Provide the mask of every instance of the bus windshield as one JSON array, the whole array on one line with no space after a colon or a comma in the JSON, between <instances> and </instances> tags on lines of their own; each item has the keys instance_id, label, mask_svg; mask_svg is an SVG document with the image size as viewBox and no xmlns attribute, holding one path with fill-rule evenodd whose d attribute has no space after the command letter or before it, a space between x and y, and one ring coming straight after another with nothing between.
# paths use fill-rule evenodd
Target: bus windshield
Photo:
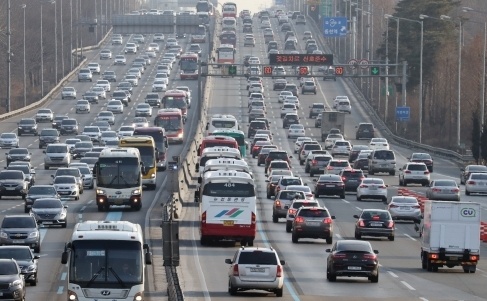
<instances>
[{"instance_id":1,"label":"bus windshield","mask_svg":"<svg viewBox=\"0 0 487 301\"><path fill-rule=\"evenodd\" d=\"M138 160L135 158L98 158L97 179L97 186L100 187L120 189L140 186L140 168Z\"/></svg>"},{"instance_id":2,"label":"bus windshield","mask_svg":"<svg viewBox=\"0 0 487 301\"><path fill-rule=\"evenodd\" d=\"M230 129L235 127L236 125L236 121L230 120L213 120L212 122L212 126L216 128L225 128Z\"/></svg>"},{"instance_id":3,"label":"bus windshield","mask_svg":"<svg viewBox=\"0 0 487 301\"><path fill-rule=\"evenodd\" d=\"M70 272L70 283L76 284L86 288L126 288L134 285L143 283L143 272L142 249L140 243L136 241L96 240L84 240L80 241L73 241L71 250L69 274Z\"/></svg>"},{"instance_id":4,"label":"bus windshield","mask_svg":"<svg viewBox=\"0 0 487 301\"><path fill-rule=\"evenodd\" d=\"M194 71L198 69L198 64L196 59L184 58L183 57L180 61L180 69L184 71Z\"/></svg>"},{"instance_id":5,"label":"bus windshield","mask_svg":"<svg viewBox=\"0 0 487 301\"><path fill-rule=\"evenodd\" d=\"M154 148L151 146L137 146L136 148L139 150L141 158L141 160L146 168L153 168L155 165L155 155Z\"/></svg>"},{"instance_id":6,"label":"bus windshield","mask_svg":"<svg viewBox=\"0 0 487 301\"><path fill-rule=\"evenodd\" d=\"M254 185L247 183L209 183L204 185L203 191L203 195L214 197L254 197L255 195Z\"/></svg>"},{"instance_id":7,"label":"bus windshield","mask_svg":"<svg viewBox=\"0 0 487 301\"><path fill-rule=\"evenodd\" d=\"M182 121L180 116L160 116L156 117L155 121L155 125L163 128L167 131L176 131L181 129L182 127Z\"/></svg>"},{"instance_id":8,"label":"bus windshield","mask_svg":"<svg viewBox=\"0 0 487 301\"><path fill-rule=\"evenodd\" d=\"M188 106L184 97L178 97L168 96L164 98L164 107L167 108L178 108L180 109L185 108Z\"/></svg>"}]
</instances>

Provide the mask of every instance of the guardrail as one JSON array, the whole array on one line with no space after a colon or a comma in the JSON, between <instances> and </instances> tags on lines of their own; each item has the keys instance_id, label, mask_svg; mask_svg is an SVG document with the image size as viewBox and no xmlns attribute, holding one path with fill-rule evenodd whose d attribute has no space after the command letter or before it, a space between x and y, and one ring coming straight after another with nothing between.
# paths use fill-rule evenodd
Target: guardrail
<instances>
[{"instance_id":1,"label":"guardrail","mask_svg":"<svg viewBox=\"0 0 487 301\"><path fill-rule=\"evenodd\" d=\"M52 97L52 96L58 92L60 88L64 86L69 78L75 74L83 65L86 61L86 57L83 57L79 65L58 82L56 86L49 91L45 96L38 101L31 104L22 108L0 115L0 120L4 120L18 115L23 114L31 110L41 107L47 103ZM102 40L96 45L89 46L83 47L83 51L87 51L100 48L100 46L104 43L111 33L111 28ZM72 55L82 50L80 48L72 50Z\"/></svg>"},{"instance_id":2,"label":"guardrail","mask_svg":"<svg viewBox=\"0 0 487 301\"><path fill-rule=\"evenodd\" d=\"M342 80L346 82L349 88L354 90L354 94L362 105L365 111L367 111L368 115L373 121L374 125L378 128L387 139L393 141L402 146L412 148L446 158L455 160L459 163L464 164L474 161L473 155L463 155L454 151L419 143L396 135L390 130L370 104L367 99L352 79L348 78L342 78ZM321 31L312 17L307 16L307 21L311 26L313 30L315 38L321 46L328 53L333 53L322 35Z\"/></svg>"}]
</instances>

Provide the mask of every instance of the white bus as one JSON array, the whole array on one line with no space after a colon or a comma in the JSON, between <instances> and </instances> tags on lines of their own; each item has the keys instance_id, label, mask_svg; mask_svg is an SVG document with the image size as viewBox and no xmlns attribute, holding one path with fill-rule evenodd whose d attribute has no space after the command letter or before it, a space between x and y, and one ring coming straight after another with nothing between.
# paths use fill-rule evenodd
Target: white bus
<instances>
[{"instance_id":1,"label":"white bus","mask_svg":"<svg viewBox=\"0 0 487 301\"><path fill-rule=\"evenodd\" d=\"M208 160L222 158L241 159L241 154L238 148L222 147L207 147L201 152L199 162L195 164L195 170L202 172Z\"/></svg>"},{"instance_id":2,"label":"white bus","mask_svg":"<svg viewBox=\"0 0 487 301\"><path fill-rule=\"evenodd\" d=\"M206 128L207 132L207 135L212 135L213 131L217 130L226 129L232 129L239 130L239 127L238 122L235 116L232 115L216 114L212 116L211 116L210 120L207 124Z\"/></svg>"},{"instance_id":3,"label":"white bus","mask_svg":"<svg viewBox=\"0 0 487 301\"><path fill-rule=\"evenodd\" d=\"M229 44L222 44L216 49L217 57L217 64L231 64L235 63L235 57L236 51L233 45Z\"/></svg>"},{"instance_id":4,"label":"white bus","mask_svg":"<svg viewBox=\"0 0 487 301\"><path fill-rule=\"evenodd\" d=\"M241 159L223 158L218 158L216 159L211 159L207 161L202 171L202 175L207 172L220 170L244 172L249 174L253 176L252 172L248 164L245 160ZM198 179L199 182L201 182L202 178L201 175Z\"/></svg>"},{"instance_id":5,"label":"white bus","mask_svg":"<svg viewBox=\"0 0 487 301\"><path fill-rule=\"evenodd\" d=\"M105 148L102 151L94 168L94 173L97 180L96 195L96 201L99 211L109 210L110 205L127 205L136 210L140 210L142 206L142 169L145 168L142 163L139 150L135 148Z\"/></svg>"},{"instance_id":6,"label":"white bus","mask_svg":"<svg viewBox=\"0 0 487 301\"><path fill-rule=\"evenodd\" d=\"M144 300L145 271L146 265L152 264L152 258L148 245L144 243L143 234L140 225L124 221L86 221L76 224L70 241L66 243L65 250L62 254L61 264L67 264L68 268L67 286L68 290L67 300L86 301L108 300L112 301L127 301Z\"/></svg>"},{"instance_id":7,"label":"white bus","mask_svg":"<svg viewBox=\"0 0 487 301\"><path fill-rule=\"evenodd\" d=\"M222 26L222 31L236 31L237 29L237 23L236 18L232 17L224 17L221 24Z\"/></svg>"}]
</instances>

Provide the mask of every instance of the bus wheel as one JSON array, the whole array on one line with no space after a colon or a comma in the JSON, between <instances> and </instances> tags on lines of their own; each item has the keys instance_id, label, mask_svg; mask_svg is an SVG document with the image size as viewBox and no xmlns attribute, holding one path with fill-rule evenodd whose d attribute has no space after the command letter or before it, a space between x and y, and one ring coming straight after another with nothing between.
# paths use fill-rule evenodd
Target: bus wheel
<instances>
[{"instance_id":1,"label":"bus wheel","mask_svg":"<svg viewBox=\"0 0 487 301\"><path fill-rule=\"evenodd\" d=\"M255 239L251 238L247 240L247 244L249 247L253 247L254 245L254 240Z\"/></svg>"},{"instance_id":2,"label":"bus wheel","mask_svg":"<svg viewBox=\"0 0 487 301\"><path fill-rule=\"evenodd\" d=\"M99 212L103 212L104 210L104 205L98 205L98 210Z\"/></svg>"},{"instance_id":3,"label":"bus wheel","mask_svg":"<svg viewBox=\"0 0 487 301\"><path fill-rule=\"evenodd\" d=\"M208 240L207 237L206 237L202 235L200 238L200 243L203 247L204 246L208 244Z\"/></svg>"}]
</instances>

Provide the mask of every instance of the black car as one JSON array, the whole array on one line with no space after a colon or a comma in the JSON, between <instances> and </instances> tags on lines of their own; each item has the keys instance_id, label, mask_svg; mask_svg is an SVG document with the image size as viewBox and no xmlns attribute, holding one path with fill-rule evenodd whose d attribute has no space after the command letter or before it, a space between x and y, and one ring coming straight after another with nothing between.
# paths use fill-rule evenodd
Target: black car
<instances>
[{"instance_id":1,"label":"black car","mask_svg":"<svg viewBox=\"0 0 487 301\"><path fill-rule=\"evenodd\" d=\"M27 192L27 185L26 178L25 174L21 171L17 170L2 170L0 173L0 200L4 196L20 196L25 199Z\"/></svg>"},{"instance_id":2,"label":"black car","mask_svg":"<svg viewBox=\"0 0 487 301\"><path fill-rule=\"evenodd\" d=\"M79 129L77 120L75 119L67 118L69 119L66 119L61 122L60 133L62 135L72 134L76 135L79 133Z\"/></svg>"},{"instance_id":3,"label":"black car","mask_svg":"<svg viewBox=\"0 0 487 301\"><path fill-rule=\"evenodd\" d=\"M357 189L361 182L365 177L364 172L360 169L345 169L341 170L340 175L345 185L345 191L349 191L356 192Z\"/></svg>"},{"instance_id":4,"label":"black car","mask_svg":"<svg viewBox=\"0 0 487 301\"><path fill-rule=\"evenodd\" d=\"M349 240L341 240L336 242L331 249L326 249L326 252L331 254L327 257L327 279L331 282L335 282L337 276L354 277L367 277L372 283L377 283L379 278L379 262L377 257L378 251L373 249L370 243L365 241Z\"/></svg>"},{"instance_id":5,"label":"black car","mask_svg":"<svg viewBox=\"0 0 487 301\"><path fill-rule=\"evenodd\" d=\"M84 157L85 153L89 152L91 151L93 147L93 143L91 141L89 142L82 141L76 143L72 152L73 159L79 159Z\"/></svg>"},{"instance_id":6,"label":"black car","mask_svg":"<svg viewBox=\"0 0 487 301\"><path fill-rule=\"evenodd\" d=\"M292 28L291 29L291 24L289 23L283 23L281 26L281 31L284 32L290 31Z\"/></svg>"},{"instance_id":7,"label":"black car","mask_svg":"<svg viewBox=\"0 0 487 301\"><path fill-rule=\"evenodd\" d=\"M1 298L9 300L21 301L25 300L26 291L25 286L25 281L22 275L21 270L17 263L14 259L10 258L11 259L0 259L0 290Z\"/></svg>"},{"instance_id":8,"label":"black car","mask_svg":"<svg viewBox=\"0 0 487 301\"><path fill-rule=\"evenodd\" d=\"M25 199L24 208L24 213L28 213L33 204L37 199L44 198L60 198L60 197L55 188L53 185L33 185L28 191Z\"/></svg>"},{"instance_id":9,"label":"black car","mask_svg":"<svg viewBox=\"0 0 487 301\"><path fill-rule=\"evenodd\" d=\"M87 91L83 96L83 99L88 100L88 102L98 104L99 98L99 94L96 92L91 91Z\"/></svg>"},{"instance_id":10,"label":"black car","mask_svg":"<svg viewBox=\"0 0 487 301\"><path fill-rule=\"evenodd\" d=\"M370 152L360 152L355 160L353 164L353 168L355 169L368 170L369 158Z\"/></svg>"},{"instance_id":11,"label":"black car","mask_svg":"<svg viewBox=\"0 0 487 301\"><path fill-rule=\"evenodd\" d=\"M362 150L369 150L369 147L366 145L362 145L356 144L358 145L353 145L353 146L349 154L349 156L348 160L350 163L354 162L357 158L359 154Z\"/></svg>"},{"instance_id":12,"label":"black car","mask_svg":"<svg viewBox=\"0 0 487 301\"><path fill-rule=\"evenodd\" d=\"M262 148L257 157L257 166L260 166L261 164L265 164L265 160L267 156L271 150L277 149L277 145L275 148Z\"/></svg>"},{"instance_id":13,"label":"black car","mask_svg":"<svg viewBox=\"0 0 487 301\"><path fill-rule=\"evenodd\" d=\"M293 113L287 113L283 118L283 128L285 129L290 127L290 125L295 124L299 124L299 118L297 114Z\"/></svg>"},{"instance_id":14,"label":"black car","mask_svg":"<svg viewBox=\"0 0 487 301\"><path fill-rule=\"evenodd\" d=\"M354 215L353 217L357 219L355 226L355 238L360 239L364 236L383 237L387 237L390 241L394 241L395 235L395 225L393 220L390 214L387 210L375 209L364 209L360 215Z\"/></svg>"},{"instance_id":15,"label":"black car","mask_svg":"<svg viewBox=\"0 0 487 301\"><path fill-rule=\"evenodd\" d=\"M373 124L371 123L361 123L355 128L357 128L356 133L356 140L362 139L363 138L370 139L375 137L374 128Z\"/></svg>"},{"instance_id":16,"label":"black car","mask_svg":"<svg viewBox=\"0 0 487 301\"><path fill-rule=\"evenodd\" d=\"M243 33L252 33L253 31L252 24L244 24L243 27Z\"/></svg>"},{"instance_id":17,"label":"black car","mask_svg":"<svg viewBox=\"0 0 487 301\"><path fill-rule=\"evenodd\" d=\"M57 129L52 129L45 128L40 132L39 137L39 149L41 149L49 144L54 143L59 143L60 139L59 137L60 135Z\"/></svg>"},{"instance_id":18,"label":"black car","mask_svg":"<svg viewBox=\"0 0 487 301\"><path fill-rule=\"evenodd\" d=\"M131 100L129 94L130 96L130 92L128 93L125 92L128 90L117 90L119 91L114 91L112 94L112 100L120 100L124 106L128 106L128 104ZM118 88L120 88L119 86Z\"/></svg>"},{"instance_id":19,"label":"black car","mask_svg":"<svg viewBox=\"0 0 487 301\"><path fill-rule=\"evenodd\" d=\"M20 269L25 281L29 283L32 286L36 286L38 281L38 276L37 278L38 270L38 262L39 256L33 254L31 250L28 246L11 245L9 246L0 246L0 259L14 259L17 263Z\"/></svg>"},{"instance_id":20,"label":"black car","mask_svg":"<svg viewBox=\"0 0 487 301\"><path fill-rule=\"evenodd\" d=\"M312 180L315 182L314 195L317 197L324 195L329 196L333 196L337 195L344 200L345 196L345 185L342 179L339 175L327 174L323 175L319 175L321 176L317 179Z\"/></svg>"},{"instance_id":21,"label":"black car","mask_svg":"<svg viewBox=\"0 0 487 301\"><path fill-rule=\"evenodd\" d=\"M18 123L18 135L19 137L24 134L30 134L37 135L38 133L37 128L37 123L35 119L31 118L22 118Z\"/></svg>"},{"instance_id":22,"label":"black car","mask_svg":"<svg viewBox=\"0 0 487 301\"><path fill-rule=\"evenodd\" d=\"M325 239L327 244L331 244L333 241L333 220L335 216L330 215L329 211L324 207L309 207L305 206L298 209L292 224L292 243L298 243L299 238L304 238Z\"/></svg>"},{"instance_id":23,"label":"black car","mask_svg":"<svg viewBox=\"0 0 487 301\"><path fill-rule=\"evenodd\" d=\"M256 131L260 129L264 129L266 130L268 129L267 124L263 121L257 121L253 120L255 121L251 121L249 125L248 133L247 137L249 138L253 138L255 134Z\"/></svg>"},{"instance_id":24,"label":"black car","mask_svg":"<svg viewBox=\"0 0 487 301\"><path fill-rule=\"evenodd\" d=\"M276 80L273 84L273 90L276 91L282 91L285 87L287 83L286 80L282 80L283 79L279 80Z\"/></svg>"},{"instance_id":25,"label":"black car","mask_svg":"<svg viewBox=\"0 0 487 301\"><path fill-rule=\"evenodd\" d=\"M62 115L64 116L55 116L52 123L52 128L59 129L61 125L62 121L63 120L68 118L70 117L66 116Z\"/></svg>"},{"instance_id":26,"label":"black car","mask_svg":"<svg viewBox=\"0 0 487 301\"><path fill-rule=\"evenodd\" d=\"M275 160L282 160L287 162L290 167L291 165L291 160L292 156L289 156L286 151L282 150L271 150L267 156L265 160L265 173L267 174L268 169L271 162Z\"/></svg>"},{"instance_id":27,"label":"black car","mask_svg":"<svg viewBox=\"0 0 487 301\"><path fill-rule=\"evenodd\" d=\"M433 159L430 154L426 153L413 153L409 158L408 156L409 162L416 162L425 163L429 171L429 172L433 172Z\"/></svg>"},{"instance_id":28,"label":"black car","mask_svg":"<svg viewBox=\"0 0 487 301\"><path fill-rule=\"evenodd\" d=\"M160 109L161 103L161 98L158 93L147 93L145 99L145 103L149 104L152 107L159 107Z\"/></svg>"},{"instance_id":29,"label":"black car","mask_svg":"<svg viewBox=\"0 0 487 301\"><path fill-rule=\"evenodd\" d=\"M31 160L31 155L32 155L27 148L14 148L9 150L6 154L7 158L6 160L7 162L7 167L11 162L16 161L21 161L30 162Z\"/></svg>"}]
</instances>

